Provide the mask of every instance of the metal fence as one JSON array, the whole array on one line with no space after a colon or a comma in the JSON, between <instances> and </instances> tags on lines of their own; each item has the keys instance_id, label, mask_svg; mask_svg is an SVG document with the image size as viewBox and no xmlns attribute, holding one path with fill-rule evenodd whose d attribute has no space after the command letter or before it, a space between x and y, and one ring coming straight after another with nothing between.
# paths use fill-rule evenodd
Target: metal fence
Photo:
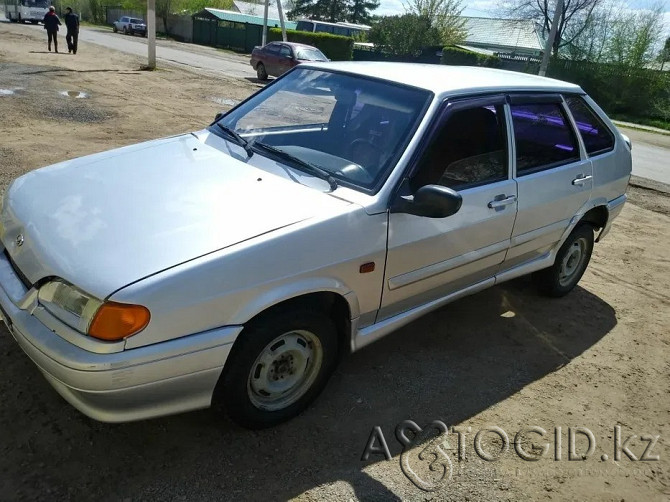
<instances>
[{"instance_id":1,"label":"metal fence","mask_svg":"<svg viewBox=\"0 0 670 502\"><path fill-rule=\"evenodd\" d=\"M106 6L105 9L105 20L106 24L112 24L119 19L124 16L128 16L132 17L145 19L145 12L141 11L126 9L116 6Z\"/></svg>"},{"instance_id":2,"label":"metal fence","mask_svg":"<svg viewBox=\"0 0 670 502\"><path fill-rule=\"evenodd\" d=\"M193 19L193 42L197 44L233 49L250 53L256 45L260 45L262 37L262 26L254 25L246 23L238 23L234 22L209 19L203 17L195 16Z\"/></svg>"}]
</instances>

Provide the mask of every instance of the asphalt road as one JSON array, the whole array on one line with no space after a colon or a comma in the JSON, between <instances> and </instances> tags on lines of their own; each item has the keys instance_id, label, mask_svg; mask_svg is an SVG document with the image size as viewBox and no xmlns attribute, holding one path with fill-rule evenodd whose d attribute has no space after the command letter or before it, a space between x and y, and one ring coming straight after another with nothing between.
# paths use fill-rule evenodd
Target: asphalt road
<instances>
[{"instance_id":1,"label":"asphalt road","mask_svg":"<svg viewBox=\"0 0 670 502\"><path fill-rule=\"evenodd\" d=\"M158 63L165 62L182 66L186 66L211 73L221 73L231 77L248 78L255 78L256 74L250 65L248 56L235 54L231 52L218 50L214 48L163 40L157 40L156 56ZM141 57L147 57L147 46L146 39L138 36L126 36L119 33L113 33L103 28L96 28L80 27L79 40ZM44 30L42 25L25 25L26 29ZM63 39L62 46L67 48ZM60 38L64 38L64 32Z\"/></svg>"},{"instance_id":2,"label":"asphalt road","mask_svg":"<svg viewBox=\"0 0 670 502\"><path fill-rule=\"evenodd\" d=\"M638 140L633 143L633 148L632 152L633 158L633 174L637 176L649 179L670 185L670 146L663 147L651 144L642 140ZM670 136L668 136L668 143L670 143Z\"/></svg>"}]
</instances>

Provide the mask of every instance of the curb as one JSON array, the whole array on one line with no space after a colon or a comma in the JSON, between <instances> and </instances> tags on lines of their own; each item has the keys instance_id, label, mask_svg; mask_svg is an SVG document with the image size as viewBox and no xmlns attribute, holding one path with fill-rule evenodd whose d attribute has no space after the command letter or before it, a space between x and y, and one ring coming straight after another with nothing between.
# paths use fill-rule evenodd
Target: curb
<instances>
[{"instance_id":1,"label":"curb","mask_svg":"<svg viewBox=\"0 0 670 502\"><path fill-rule=\"evenodd\" d=\"M653 133L664 135L670 135L670 130L667 130L655 127L637 124L615 120L611 121L618 127L626 128L636 130Z\"/></svg>"},{"instance_id":2,"label":"curb","mask_svg":"<svg viewBox=\"0 0 670 502\"><path fill-rule=\"evenodd\" d=\"M629 185L634 187L652 191L656 192L663 195L670 195L670 185L660 182L653 180L632 175L629 182Z\"/></svg>"}]
</instances>

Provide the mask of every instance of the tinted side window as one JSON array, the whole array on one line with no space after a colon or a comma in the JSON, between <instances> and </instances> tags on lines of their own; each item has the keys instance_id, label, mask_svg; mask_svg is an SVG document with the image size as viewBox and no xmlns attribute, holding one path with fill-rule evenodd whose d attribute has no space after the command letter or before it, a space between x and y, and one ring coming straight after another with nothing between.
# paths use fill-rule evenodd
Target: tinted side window
<instances>
[{"instance_id":1,"label":"tinted side window","mask_svg":"<svg viewBox=\"0 0 670 502\"><path fill-rule=\"evenodd\" d=\"M512 118L514 129L516 149L517 175L524 175L576 161L580 159L578 144L560 103L538 103L536 104L511 105Z\"/></svg>"},{"instance_id":2,"label":"tinted side window","mask_svg":"<svg viewBox=\"0 0 670 502\"><path fill-rule=\"evenodd\" d=\"M290 57L291 55L291 51L289 47L285 46L281 46L280 51L280 55L283 57Z\"/></svg>"},{"instance_id":3,"label":"tinted side window","mask_svg":"<svg viewBox=\"0 0 670 502\"><path fill-rule=\"evenodd\" d=\"M574 118L588 154L595 155L612 150L614 146L614 139L613 134L581 97L575 96L565 98L568 106Z\"/></svg>"},{"instance_id":4,"label":"tinted side window","mask_svg":"<svg viewBox=\"0 0 670 502\"><path fill-rule=\"evenodd\" d=\"M271 54L278 54L279 52L279 46L276 44L268 44L265 48L266 51Z\"/></svg>"},{"instance_id":5,"label":"tinted side window","mask_svg":"<svg viewBox=\"0 0 670 502\"><path fill-rule=\"evenodd\" d=\"M427 184L439 184L455 189L463 189L508 179L507 156L504 113L502 105L460 109L452 112L431 144L423 158L412 187L415 190Z\"/></svg>"}]
</instances>

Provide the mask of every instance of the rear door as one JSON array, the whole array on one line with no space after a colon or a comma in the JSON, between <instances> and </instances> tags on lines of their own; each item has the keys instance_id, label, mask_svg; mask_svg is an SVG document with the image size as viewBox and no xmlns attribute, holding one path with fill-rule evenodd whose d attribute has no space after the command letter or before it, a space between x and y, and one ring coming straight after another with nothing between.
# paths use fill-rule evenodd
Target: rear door
<instances>
[{"instance_id":1,"label":"rear door","mask_svg":"<svg viewBox=\"0 0 670 502\"><path fill-rule=\"evenodd\" d=\"M381 309L377 320L382 320L491 278L497 273L508 249L516 212L516 184L509 169L509 144L503 96L491 96L457 101L449 104L436 125L428 145L408 183L412 194L423 185L440 184L456 190L462 197L462 206L456 214L445 218L432 218L403 213L391 213L389 219L387 262Z\"/></svg>"},{"instance_id":2,"label":"rear door","mask_svg":"<svg viewBox=\"0 0 670 502\"><path fill-rule=\"evenodd\" d=\"M554 247L570 224L571 220L590 199L592 187L592 165L582 151L569 114L566 109L562 96L557 95L511 95L509 101L509 109L513 132L515 153L514 158L515 177L518 185L518 212L504 269L519 264L540 257Z\"/></svg>"}]
</instances>

